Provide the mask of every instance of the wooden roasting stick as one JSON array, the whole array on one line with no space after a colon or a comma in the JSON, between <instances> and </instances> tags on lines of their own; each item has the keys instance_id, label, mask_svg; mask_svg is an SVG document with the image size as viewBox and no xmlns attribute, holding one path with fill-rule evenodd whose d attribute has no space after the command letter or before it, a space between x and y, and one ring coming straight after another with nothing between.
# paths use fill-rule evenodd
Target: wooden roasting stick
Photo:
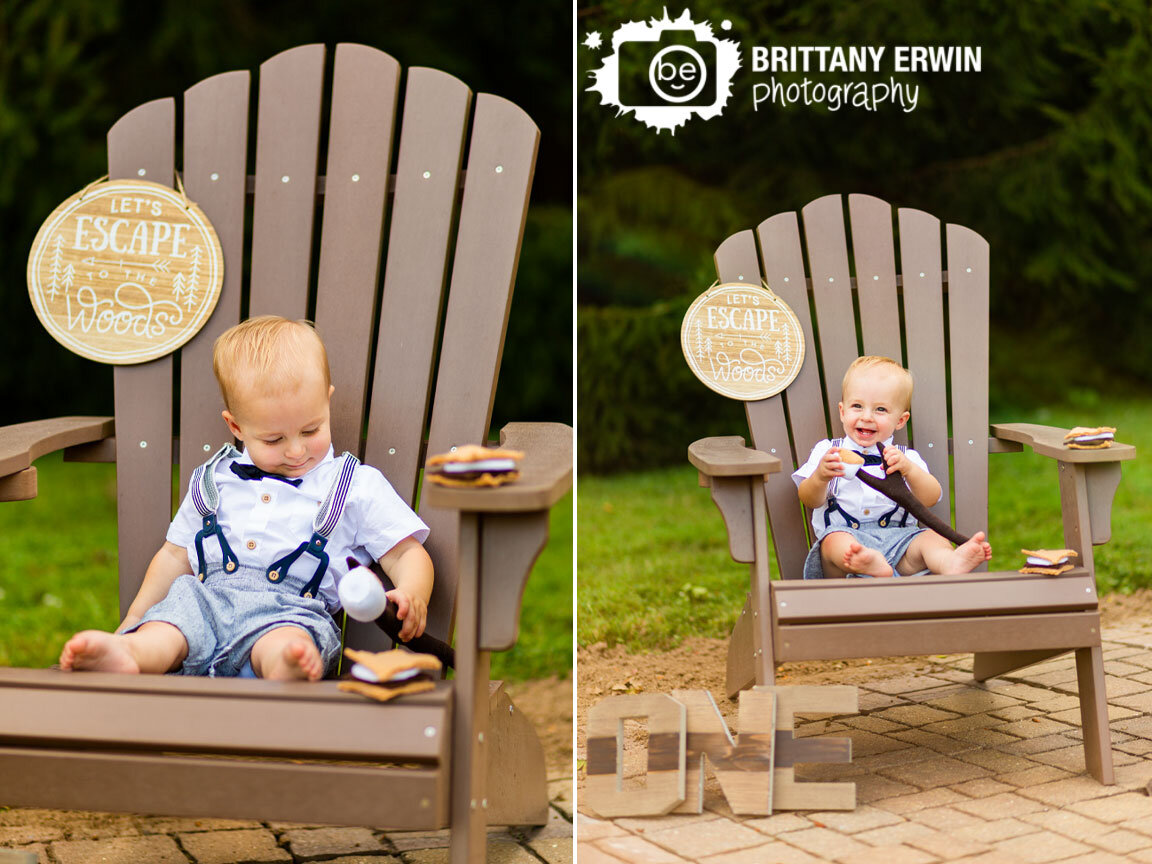
<instances>
[{"instance_id":1,"label":"wooden roasting stick","mask_svg":"<svg viewBox=\"0 0 1152 864\"><path fill-rule=\"evenodd\" d=\"M930 528L957 545L965 544L970 538L959 533L922 504L914 495L901 474L897 472L880 478L861 470L856 473L857 479L884 495L904 508L924 526Z\"/></svg>"},{"instance_id":2,"label":"wooden roasting stick","mask_svg":"<svg viewBox=\"0 0 1152 864\"><path fill-rule=\"evenodd\" d=\"M455 668L454 649L448 644L426 633L402 643L399 636L403 623L397 617L397 605L389 600L384 610L375 620L376 625L398 645L402 645L413 652L432 655L439 659L444 666ZM369 567L382 582L386 591L394 590L395 585L378 564L374 561ZM362 565L355 557L347 556L346 563L349 571Z\"/></svg>"}]
</instances>

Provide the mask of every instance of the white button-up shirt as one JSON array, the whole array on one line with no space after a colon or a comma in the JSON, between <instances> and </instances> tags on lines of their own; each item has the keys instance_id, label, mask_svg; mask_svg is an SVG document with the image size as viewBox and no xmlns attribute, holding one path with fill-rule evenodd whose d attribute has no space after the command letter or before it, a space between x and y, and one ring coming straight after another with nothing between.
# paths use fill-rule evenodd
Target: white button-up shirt
<instances>
[{"instance_id":1,"label":"white button-up shirt","mask_svg":"<svg viewBox=\"0 0 1152 864\"><path fill-rule=\"evenodd\" d=\"M231 462L252 464L247 452L234 460L223 459L215 468L214 477L220 494L217 520L240 564L265 569L312 538L314 519L344 463L344 457L334 457L331 446L323 461L304 475L299 488L274 478L247 481L230 470ZM341 518L325 547L330 561L319 592L330 609L339 605L335 586L347 571L346 557L352 556L364 564L381 558L400 541L410 536L423 543L430 530L400 497L377 469L363 464L356 469ZM187 493L167 533L167 540L186 549L193 568L196 563L195 535L202 529L202 518ZM318 563L314 557L304 554L293 565L292 572L310 579ZM212 538L202 544L208 565L223 561L219 544Z\"/></svg>"},{"instance_id":2,"label":"white button-up shirt","mask_svg":"<svg viewBox=\"0 0 1152 864\"><path fill-rule=\"evenodd\" d=\"M834 494L840 507L862 522L877 519L897 505L892 500L855 478L840 477L829 484L829 493ZM821 460L833 445L833 441L825 438L814 446L806 462L791 475L796 486L815 472ZM841 445L865 455L879 455L885 447L892 445L894 439L890 437L880 445L862 449L849 439L843 439ZM828 509L826 504L813 511L812 524L818 537L825 533L825 513ZM913 462L927 472L928 466L914 448L907 448L906 453ZM886 469L883 465L860 466L860 471L866 471L878 478L882 478ZM832 529L841 525L842 520L834 515Z\"/></svg>"}]
</instances>

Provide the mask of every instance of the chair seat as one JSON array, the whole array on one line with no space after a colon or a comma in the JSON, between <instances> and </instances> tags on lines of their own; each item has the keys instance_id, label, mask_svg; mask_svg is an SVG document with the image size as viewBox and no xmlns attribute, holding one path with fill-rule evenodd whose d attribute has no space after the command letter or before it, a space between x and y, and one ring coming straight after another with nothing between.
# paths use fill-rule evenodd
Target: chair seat
<instances>
[{"instance_id":1,"label":"chair seat","mask_svg":"<svg viewBox=\"0 0 1152 864\"><path fill-rule=\"evenodd\" d=\"M435 763L444 759L450 727L451 685L438 681L434 690L383 704L337 689L337 682L277 682L252 679L220 679L173 676L128 676L105 673L75 674L54 670L0 668L0 743L71 747L97 747L107 745L143 751L178 751L325 759L398 760Z\"/></svg>"},{"instance_id":2,"label":"chair seat","mask_svg":"<svg viewBox=\"0 0 1152 864\"><path fill-rule=\"evenodd\" d=\"M446 823L452 703L452 684L438 681L434 690L383 704L338 690L335 680L317 683L122 675L4 668L0 676L0 800L34 806L172 813L176 815L291 820L415 829L443 827ZM268 797L279 784L285 786L282 798Z\"/></svg>"},{"instance_id":3,"label":"chair seat","mask_svg":"<svg viewBox=\"0 0 1152 864\"><path fill-rule=\"evenodd\" d=\"M1015 652L1029 650L1061 651L1101 645L1098 599L1091 574L1081 568L1056 576L1027 575L1015 571L888 579L787 580L770 583L773 647L776 662L854 657L903 656L948 653ZM737 626L743 640L751 639L749 630Z\"/></svg>"},{"instance_id":4,"label":"chair seat","mask_svg":"<svg viewBox=\"0 0 1152 864\"><path fill-rule=\"evenodd\" d=\"M1020 615L1035 613L1088 611L1098 609L1098 599L1092 575L1082 567L1057 576L1032 575L1011 571L887 579L855 579L788 580L771 583L774 620L782 625L984 616Z\"/></svg>"}]
</instances>

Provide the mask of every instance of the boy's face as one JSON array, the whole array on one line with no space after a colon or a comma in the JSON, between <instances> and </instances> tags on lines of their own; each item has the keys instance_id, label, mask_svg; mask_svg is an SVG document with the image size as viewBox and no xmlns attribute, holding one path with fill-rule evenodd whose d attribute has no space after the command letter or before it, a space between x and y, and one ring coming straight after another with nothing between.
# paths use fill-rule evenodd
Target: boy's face
<instances>
[{"instance_id":1,"label":"boy's face","mask_svg":"<svg viewBox=\"0 0 1152 864\"><path fill-rule=\"evenodd\" d=\"M326 456L331 443L329 402L334 386L325 387L322 376L318 373L307 373L291 389L274 394L263 392L249 385L239 389L234 399L235 412L224 410L223 416L234 436L243 442L254 464L263 470L289 477L299 477L311 470Z\"/></svg>"},{"instance_id":2,"label":"boy's face","mask_svg":"<svg viewBox=\"0 0 1152 864\"><path fill-rule=\"evenodd\" d=\"M882 371L862 370L853 374L847 383L843 396L843 401L839 403L839 412L845 435L858 445L865 448L885 441L897 430L904 427L911 415L905 406L900 382L896 375Z\"/></svg>"}]
</instances>

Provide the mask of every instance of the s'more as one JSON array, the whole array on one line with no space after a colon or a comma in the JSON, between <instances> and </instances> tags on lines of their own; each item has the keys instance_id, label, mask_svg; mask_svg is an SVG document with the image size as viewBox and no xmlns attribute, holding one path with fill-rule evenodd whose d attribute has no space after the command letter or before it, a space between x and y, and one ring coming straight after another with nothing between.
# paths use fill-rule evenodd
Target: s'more
<instances>
[{"instance_id":1,"label":"s'more","mask_svg":"<svg viewBox=\"0 0 1152 864\"><path fill-rule=\"evenodd\" d=\"M1089 427L1078 427L1071 428L1064 438L1064 445L1070 449L1088 450L1093 449L1102 449L1110 447L1114 439L1116 428L1107 426Z\"/></svg>"},{"instance_id":2,"label":"s'more","mask_svg":"<svg viewBox=\"0 0 1152 864\"><path fill-rule=\"evenodd\" d=\"M429 457L426 466L427 479L441 486L460 487L492 487L499 486L519 478L518 464L525 454L521 451L489 448L474 444L459 446L454 451Z\"/></svg>"},{"instance_id":3,"label":"s'more","mask_svg":"<svg viewBox=\"0 0 1152 864\"><path fill-rule=\"evenodd\" d=\"M1079 557L1077 551L1069 549L1049 550L1034 550L1022 549L1021 552L1027 556L1025 566L1018 571L1025 574L1048 575L1058 575L1072 569L1074 565L1070 562L1071 558Z\"/></svg>"}]
</instances>

